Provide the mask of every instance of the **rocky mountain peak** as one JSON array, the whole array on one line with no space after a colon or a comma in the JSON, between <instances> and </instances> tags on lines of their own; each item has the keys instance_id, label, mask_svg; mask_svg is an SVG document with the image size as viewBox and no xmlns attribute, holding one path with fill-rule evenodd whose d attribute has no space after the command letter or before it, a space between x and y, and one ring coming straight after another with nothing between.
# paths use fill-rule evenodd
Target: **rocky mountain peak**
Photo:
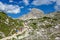
<instances>
[{"instance_id":1,"label":"rocky mountain peak","mask_svg":"<svg viewBox=\"0 0 60 40\"><path fill-rule=\"evenodd\" d=\"M23 19L24 20L34 18L39 18L43 16L44 16L44 15L43 11L39 9L33 8L28 14L24 15L18 19Z\"/></svg>"}]
</instances>

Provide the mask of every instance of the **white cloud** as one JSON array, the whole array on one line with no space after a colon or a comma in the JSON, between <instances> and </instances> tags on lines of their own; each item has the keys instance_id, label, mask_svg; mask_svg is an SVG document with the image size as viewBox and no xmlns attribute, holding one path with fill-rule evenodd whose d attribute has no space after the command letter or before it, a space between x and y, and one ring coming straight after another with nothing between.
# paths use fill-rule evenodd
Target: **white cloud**
<instances>
[{"instance_id":1,"label":"white cloud","mask_svg":"<svg viewBox=\"0 0 60 40\"><path fill-rule=\"evenodd\" d=\"M13 0L9 0L9 2L13 2Z\"/></svg>"},{"instance_id":2,"label":"white cloud","mask_svg":"<svg viewBox=\"0 0 60 40\"><path fill-rule=\"evenodd\" d=\"M55 0L51 0L49 1L56 2L56 0Z\"/></svg>"},{"instance_id":3,"label":"white cloud","mask_svg":"<svg viewBox=\"0 0 60 40\"><path fill-rule=\"evenodd\" d=\"M22 8L24 8L24 6L19 7Z\"/></svg>"},{"instance_id":4,"label":"white cloud","mask_svg":"<svg viewBox=\"0 0 60 40\"><path fill-rule=\"evenodd\" d=\"M33 9L31 8L27 9L31 11Z\"/></svg>"},{"instance_id":5,"label":"white cloud","mask_svg":"<svg viewBox=\"0 0 60 40\"><path fill-rule=\"evenodd\" d=\"M55 6L56 11L60 11L60 5L56 5L58 6Z\"/></svg>"},{"instance_id":6,"label":"white cloud","mask_svg":"<svg viewBox=\"0 0 60 40\"><path fill-rule=\"evenodd\" d=\"M60 11L60 0L56 0L56 4L55 7L56 11Z\"/></svg>"},{"instance_id":7,"label":"white cloud","mask_svg":"<svg viewBox=\"0 0 60 40\"><path fill-rule=\"evenodd\" d=\"M32 3L32 4L37 6L45 4L45 5L50 4L53 2L57 2L56 3L55 7L54 7L56 11L60 11L60 0L34 0Z\"/></svg>"},{"instance_id":8,"label":"white cloud","mask_svg":"<svg viewBox=\"0 0 60 40\"><path fill-rule=\"evenodd\" d=\"M34 5L38 5L47 4L52 4L50 3L55 2L57 1L55 0L34 0L32 4ZM52 1L52 2L51 2L51 1Z\"/></svg>"},{"instance_id":9,"label":"white cloud","mask_svg":"<svg viewBox=\"0 0 60 40\"><path fill-rule=\"evenodd\" d=\"M29 5L29 1L27 0L23 0L23 2L27 5Z\"/></svg>"},{"instance_id":10,"label":"white cloud","mask_svg":"<svg viewBox=\"0 0 60 40\"><path fill-rule=\"evenodd\" d=\"M60 0L57 0L56 3L58 5L60 5Z\"/></svg>"},{"instance_id":11,"label":"white cloud","mask_svg":"<svg viewBox=\"0 0 60 40\"><path fill-rule=\"evenodd\" d=\"M1 2L0 3L0 11L3 11L7 13L12 13L16 14L20 12L20 7L17 5L11 5L5 4Z\"/></svg>"},{"instance_id":12,"label":"white cloud","mask_svg":"<svg viewBox=\"0 0 60 40\"><path fill-rule=\"evenodd\" d=\"M35 0L35 2L34 0L32 4L35 5L40 5L44 4L48 4L52 3L48 1L50 0Z\"/></svg>"}]
</instances>

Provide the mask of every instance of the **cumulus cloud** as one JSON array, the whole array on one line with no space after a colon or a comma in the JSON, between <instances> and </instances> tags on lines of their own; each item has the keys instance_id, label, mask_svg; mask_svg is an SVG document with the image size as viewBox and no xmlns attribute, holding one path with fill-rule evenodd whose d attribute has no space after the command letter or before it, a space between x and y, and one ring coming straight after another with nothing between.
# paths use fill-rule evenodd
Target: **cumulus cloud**
<instances>
[{"instance_id":1,"label":"cumulus cloud","mask_svg":"<svg viewBox=\"0 0 60 40\"><path fill-rule=\"evenodd\" d=\"M53 2L56 2L56 4L54 8L57 10L55 11L60 11L60 0L35 0L31 3L36 6L37 6L45 4L45 5L50 4Z\"/></svg>"},{"instance_id":2,"label":"cumulus cloud","mask_svg":"<svg viewBox=\"0 0 60 40\"><path fill-rule=\"evenodd\" d=\"M47 4L52 4L50 3L57 1L55 0L34 0L32 4L34 5L38 5Z\"/></svg>"},{"instance_id":3,"label":"cumulus cloud","mask_svg":"<svg viewBox=\"0 0 60 40\"><path fill-rule=\"evenodd\" d=\"M26 4L24 5L29 5L29 1L28 0L24 0L22 1Z\"/></svg>"},{"instance_id":4,"label":"cumulus cloud","mask_svg":"<svg viewBox=\"0 0 60 40\"><path fill-rule=\"evenodd\" d=\"M27 9L31 11L33 9L31 8Z\"/></svg>"},{"instance_id":5,"label":"cumulus cloud","mask_svg":"<svg viewBox=\"0 0 60 40\"><path fill-rule=\"evenodd\" d=\"M55 6L56 11L60 11L60 5L56 5L58 6Z\"/></svg>"},{"instance_id":6,"label":"cumulus cloud","mask_svg":"<svg viewBox=\"0 0 60 40\"><path fill-rule=\"evenodd\" d=\"M56 4L59 5L60 5L60 0L56 0Z\"/></svg>"},{"instance_id":7,"label":"cumulus cloud","mask_svg":"<svg viewBox=\"0 0 60 40\"><path fill-rule=\"evenodd\" d=\"M17 5L13 5L5 4L1 2L0 3L0 11L3 11L7 13L12 13L16 14L20 12L20 7Z\"/></svg>"},{"instance_id":8,"label":"cumulus cloud","mask_svg":"<svg viewBox=\"0 0 60 40\"><path fill-rule=\"evenodd\" d=\"M13 2L13 0L9 0L9 2Z\"/></svg>"},{"instance_id":9,"label":"cumulus cloud","mask_svg":"<svg viewBox=\"0 0 60 40\"><path fill-rule=\"evenodd\" d=\"M51 3L47 0L36 0L35 1L34 0L32 4L34 5L38 5L47 4Z\"/></svg>"},{"instance_id":10,"label":"cumulus cloud","mask_svg":"<svg viewBox=\"0 0 60 40\"><path fill-rule=\"evenodd\" d=\"M34 5L38 5L47 4L51 4L52 2L56 2L57 5L60 5L60 0L35 0L31 3Z\"/></svg>"},{"instance_id":11,"label":"cumulus cloud","mask_svg":"<svg viewBox=\"0 0 60 40\"><path fill-rule=\"evenodd\" d=\"M60 11L60 0L56 0L56 4L55 7L56 11Z\"/></svg>"},{"instance_id":12,"label":"cumulus cloud","mask_svg":"<svg viewBox=\"0 0 60 40\"><path fill-rule=\"evenodd\" d=\"M24 6L19 7L22 8L24 8Z\"/></svg>"}]
</instances>

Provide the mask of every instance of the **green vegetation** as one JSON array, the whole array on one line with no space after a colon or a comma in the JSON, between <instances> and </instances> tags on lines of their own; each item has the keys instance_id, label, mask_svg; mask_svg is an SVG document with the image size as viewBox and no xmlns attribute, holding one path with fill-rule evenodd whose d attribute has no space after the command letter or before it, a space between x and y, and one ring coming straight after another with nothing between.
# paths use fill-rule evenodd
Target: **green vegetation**
<instances>
[{"instance_id":1,"label":"green vegetation","mask_svg":"<svg viewBox=\"0 0 60 40\"><path fill-rule=\"evenodd\" d=\"M12 29L21 27L22 26L23 28L23 21L22 20L14 19L11 18L6 15L6 13L0 12L0 31L4 33L6 37L7 36L10 36L8 34L10 33ZM14 31L12 34L14 34L16 32ZM7 21L7 19L8 19L8 20ZM8 21L10 22L7 22ZM17 26L19 27L16 27Z\"/></svg>"},{"instance_id":2,"label":"green vegetation","mask_svg":"<svg viewBox=\"0 0 60 40\"><path fill-rule=\"evenodd\" d=\"M46 20L42 18L39 18L38 21L40 22L44 22Z\"/></svg>"},{"instance_id":3,"label":"green vegetation","mask_svg":"<svg viewBox=\"0 0 60 40\"><path fill-rule=\"evenodd\" d=\"M29 24L33 29L37 29L37 23L33 22Z\"/></svg>"},{"instance_id":4,"label":"green vegetation","mask_svg":"<svg viewBox=\"0 0 60 40\"><path fill-rule=\"evenodd\" d=\"M48 17L44 16L43 19L50 19L52 18Z\"/></svg>"},{"instance_id":5,"label":"green vegetation","mask_svg":"<svg viewBox=\"0 0 60 40\"><path fill-rule=\"evenodd\" d=\"M0 31L3 32L7 37L9 33L13 27L7 26L6 24L2 23L0 23Z\"/></svg>"},{"instance_id":6,"label":"green vegetation","mask_svg":"<svg viewBox=\"0 0 60 40\"><path fill-rule=\"evenodd\" d=\"M48 28L53 26L51 24L47 24L46 26L45 24L45 28Z\"/></svg>"},{"instance_id":7,"label":"green vegetation","mask_svg":"<svg viewBox=\"0 0 60 40\"><path fill-rule=\"evenodd\" d=\"M0 39L4 38L0 36Z\"/></svg>"},{"instance_id":8,"label":"green vegetation","mask_svg":"<svg viewBox=\"0 0 60 40\"><path fill-rule=\"evenodd\" d=\"M24 26L23 23L24 21L23 20L19 20L19 26Z\"/></svg>"}]
</instances>

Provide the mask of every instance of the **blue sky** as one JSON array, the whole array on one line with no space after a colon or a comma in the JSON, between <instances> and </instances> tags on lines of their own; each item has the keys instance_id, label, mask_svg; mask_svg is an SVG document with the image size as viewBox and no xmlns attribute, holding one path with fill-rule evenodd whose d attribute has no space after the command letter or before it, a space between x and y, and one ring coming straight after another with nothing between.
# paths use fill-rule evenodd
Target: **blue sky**
<instances>
[{"instance_id":1,"label":"blue sky","mask_svg":"<svg viewBox=\"0 0 60 40\"><path fill-rule=\"evenodd\" d=\"M41 10L46 14L57 11L60 11L60 0L0 0L0 11L6 12L8 15L9 16L11 16L13 18L17 18L21 16L30 12L32 10L30 9L36 8Z\"/></svg>"}]
</instances>

